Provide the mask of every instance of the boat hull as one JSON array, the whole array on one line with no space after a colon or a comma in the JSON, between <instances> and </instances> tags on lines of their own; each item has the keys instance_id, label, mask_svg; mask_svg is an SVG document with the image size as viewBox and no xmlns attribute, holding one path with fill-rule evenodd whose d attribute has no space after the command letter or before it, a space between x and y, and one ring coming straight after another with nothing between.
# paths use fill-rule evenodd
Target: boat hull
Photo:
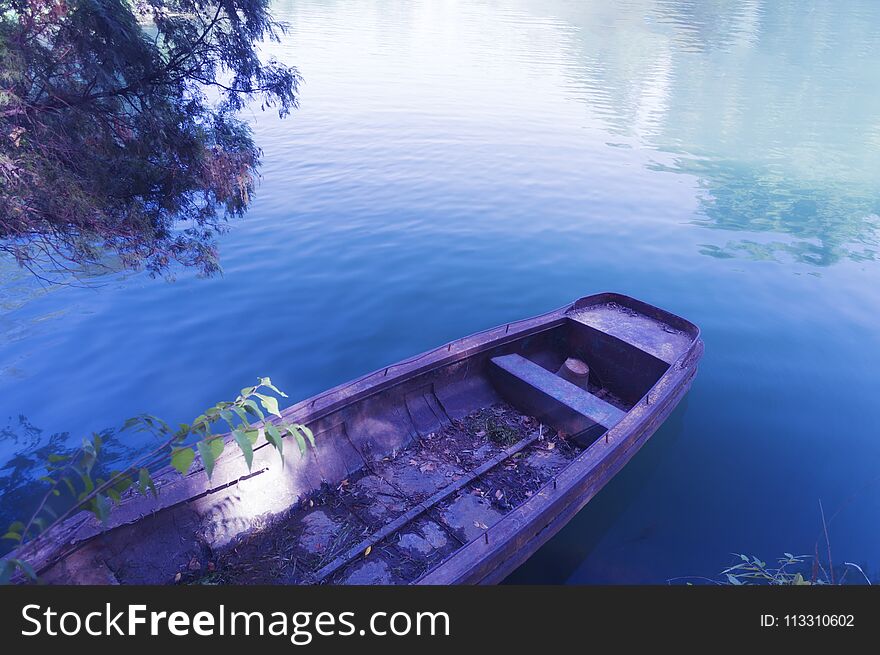
<instances>
[{"instance_id":1,"label":"boat hull","mask_svg":"<svg viewBox=\"0 0 880 655\"><path fill-rule=\"evenodd\" d=\"M289 584L358 583L358 575L345 576L362 554L402 534L403 528L431 518L459 545L432 560L419 571L379 581L414 584L487 584L499 582L549 540L629 461L679 403L694 378L703 349L697 326L664 311L620 294L596 294L542 315L509 323L458 340L364 376L283 410L283 419L309 425L316 437L316 449L281 466L272 448L256 447L250 472L232 443L217 461L210 480L198 460L185 477L168 468L153 475L160 490L158 497L129 494L102 525L83 512L27 546L25 554L46 583L169 584L194 567L222 557L275 524L304 525L294 513L315 493L366 476L397 489L405 509L381 525L362 525L358 535L305 572L270 579ZM495 448L493 459L447 468L451 484L421 494L419 472L408 471L409 488L379 469L394 469L396 456L468 422L474 413L509 402L529 416L520 417L529 425L554 428L562 440L576 441L580 450L522 502L506 510L478 533L444 524L441 516L454 494L473 493L474 481L527 447L534 449L543 436L526 439L506 450ZM589 361L589 382L582 388L560 381L555 372L573 355ZM589 420L571 421L593 412Z\"/></svg>"}]
</instances>

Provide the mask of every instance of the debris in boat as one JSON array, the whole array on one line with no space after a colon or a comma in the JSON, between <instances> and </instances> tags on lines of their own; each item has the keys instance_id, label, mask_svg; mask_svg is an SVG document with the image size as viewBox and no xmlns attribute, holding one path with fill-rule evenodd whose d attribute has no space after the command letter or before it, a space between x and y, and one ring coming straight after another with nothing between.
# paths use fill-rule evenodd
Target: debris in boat
<instances>
[{"instance_id":1,"label":"debris in boat","mask_svg":"<svg viewBox=\"0 0 880 655\"><path fill-rule=\"evenodd\" d=\"M487 529L528 498L581 451L555 431L501 402L470 414L353 474L334 486L326 485L297 504L295 509L242 537L215 558L214 571L183 571L183 581L204 583L292 583L390 584L413 581L448 557L464 544L481 536ZM529 436L534 442L506 458L427 510L404 522L399 530L371 541L371 537L444 489ZM330 568L324 579L314 578L325 566Z\"/></svg>"},{"instance_id":2,"label":"debris in boat","mask_svg":"<svg viewBox=\"0 0 880 655\"><path fill-rule=\"evenodd\" d=\"M471 494L462 493L446 507L440 511L443 521L462 537L463 542L468 542L481 536L488 526L498 521L504 515L493 507L489 501Z\"/></svg>"},{"instance_id":3,"label":"debris in boat","mask_svg":"<svg viewBox=\"0 0 880 655\"><path fill-rule=\"evenodd\" d=\"M402 514L415 503L409 501L386 480L376 475L369 474L363 476L354 483L338 490L348 507L369 525L373 525L394 519Z\"/></svg>"},{"instance_id":4,"label":"debris in boat","mask_svg":"<svg viewBox=\"0 0 880 655\"><path fill-rule=\"evenodd\" d=\"M539 471L545 476L553 476L568 464L569 460L561 451L554 448L545 450L536 449L527 457L526 462L530 467Z\"/></svg>"},{"instance_id":5,"label":"debris in boat","mask_svg":"<svg viewBox=\"0 0 880 655\"><path fill-rule=\"evenodd\" d=\"M421 528L401 534L398 543L399 547L410 552L427 555L445 546L449 543L449 538L437 524L433 522L427 522Z\"/></svg>"},{"instance_id":6,"label":"debris in boat","mask_svg":"<svg viewBox=\"0 0 880 655\"><path fill-rule=\"evenodd\" d=\"M389 483L403 495L421 501L449 484L450 480L454 480L464 474L463 470L451 462L436 461L429 467L424 465L430 463L423 458L429 456L424 453L417 459L407 457L403 453L392 460L383 460L377 467L377 474Z\"/></svg>"},{"instance_id":7,"label":"debris in boat","mask_svg":"<svg viewBox=\"0 0 880 655\"><path fill-rule=\"evenodd\" d=\"M330 541L335 537L340 526L326 515L323 511L318 510L305 516L302 520L303 532L299 540L299 545L309 551L318 553L323 550Z\"/></svg>"},{"instance_id":8,"label":"debris in boat","mask_svg":"<svg viewBox=\"0 0 880 655\"><path fill-rule=\"evenodd\" d=\"M394 580L387 564L383 561L379 559L361 563L342 580L342 584L353 585L386 585L393 584Z\"/></svg>"}]
</instances>

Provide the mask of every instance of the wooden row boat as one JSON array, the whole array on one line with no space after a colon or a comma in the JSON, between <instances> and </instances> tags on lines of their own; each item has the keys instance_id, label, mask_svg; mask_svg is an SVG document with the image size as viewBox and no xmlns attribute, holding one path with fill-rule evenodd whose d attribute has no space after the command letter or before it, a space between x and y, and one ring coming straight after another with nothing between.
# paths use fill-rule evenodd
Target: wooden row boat
<instances>
[{"instance_id":1,"label":"wooden row boat","mask_svg":"<svg viewBox=\"0 0 880 655\"><path fill-rule=\"evenodd\" d=\"M251 473L232 446L217 460L211 480L197 463L185 477L169 471L157 473L158 498L133 494L123 500L103 525L84 512L51 531L38 545L33 559L44 581L65 584L156 584L182 582L314 584L444 584L500 582L555 534L616 474L658 428L689 388L704 348L695 324L623 295L605 293L582 298L561 309L478 333L380 370L292 406L283 412L285 419L310 426L317 445L304 456L288 454L284 467L271 447L256 448Z\"/></svg>"}]
</instances>

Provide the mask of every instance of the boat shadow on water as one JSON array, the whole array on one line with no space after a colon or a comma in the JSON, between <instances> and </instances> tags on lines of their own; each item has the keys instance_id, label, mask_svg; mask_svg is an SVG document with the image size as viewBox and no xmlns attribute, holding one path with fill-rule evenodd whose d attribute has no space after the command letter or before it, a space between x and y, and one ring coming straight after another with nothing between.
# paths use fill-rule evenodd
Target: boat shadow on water
<instances>
[{"instance_id":1,"label":"boat shadow on water","mask_svg":"<svg viewBox=\"0 0 880 655\"><path fill-rule=\"evenodd\" d=\"M608 578L595 580L578 574L585 564L592 561L592 557L635 501L651 487L656 472L675 447L682 434L688 402L687 395L662 426L629 464L572 519L555 537L525 563L504 580L504 584L527 584L606 583ZM649 521L640 530L617 542L613 548L622 548L651 540L663 526L655 521ZM630 581L638 572L618 572L621 580Z\"/></svg>"}]
</instances>

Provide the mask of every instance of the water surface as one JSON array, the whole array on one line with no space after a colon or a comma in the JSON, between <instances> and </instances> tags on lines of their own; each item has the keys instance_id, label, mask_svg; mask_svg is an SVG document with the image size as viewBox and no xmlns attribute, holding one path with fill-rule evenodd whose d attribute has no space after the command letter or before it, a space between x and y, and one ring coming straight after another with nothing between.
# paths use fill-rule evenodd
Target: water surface
<instances>
[{"instance_id":1,"label":"water surface","mask_svg":"<svg viewBox=\"0 0 880 655\"><path fill-rule=\"evenodd\" d=\"M114 426L143 410L180 422L267 373L296 400L462 335L562 305L581 295L608 290L626 293L687 317L702 327L707 353L690 395L628 468L511 579L522 583L659 583L681 575L714 575L739 551L771 558L784 551L812 552L820 531L819 500L829 517L834 559L859 562L875 576L880 570L880 446L876 402L880 387L880 298L877 255L880 218L880 4L870 0L709 2L695 0L454 2L278 0L274 10L292 29L270 52L305 76L301 109L285 121L257 110L248 115L264 154L263 178L251 210L221 241L223 276L208 281L181 270L172 284L140 274L96 276L89 288L41 288L7 261L0 263L0 395L5 428L0 445L1 520L19 514L29 496L27 458L34 450Z\"/></svg>"}]
</instances>

